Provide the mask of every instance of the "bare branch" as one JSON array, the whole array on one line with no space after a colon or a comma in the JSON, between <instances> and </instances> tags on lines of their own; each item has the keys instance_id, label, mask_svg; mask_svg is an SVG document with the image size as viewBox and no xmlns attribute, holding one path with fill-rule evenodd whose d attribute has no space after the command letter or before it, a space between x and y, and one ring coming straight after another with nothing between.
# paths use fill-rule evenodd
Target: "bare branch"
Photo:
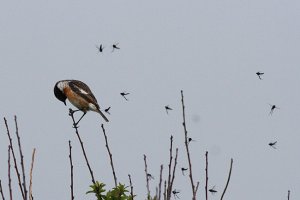
<instances>
[{"instance_id":1,"label":"bare branch","mask_svg":"<svg viewBox=\"0 0 300 200\"><path fill-rule=\"evenodd\" d=\"M2 200L6 200L5 199L3 192L1 181L0 179L0 191L2 199Z\"/></svg>"},{"instance_id":2,"label":"bare branch","mask_svg":"<svg viewBox=\"0 0 300 200\"><path fill-rule=\"evenodd\" d=\"M168 175L167 190L167 200L170 200L171 199L172 185L171 180L172 182L171 178L172 179L171 175L172 171L171 169L173 157L173 137L171 134L170 141L169 158L168 171Z\"/></svg>"},{"instance_id":3,"label":"bare branch","mask_svg":"<svg viewBox=\"0 0 300 200\"><path fill-rule=\"evenodd\" d=\"M158 199L159 200L161 200L161 191L162 179L163 165L161 165L160 168L160 175L159 186Z\"/></svg>"},{"instance_id":4,"label":"bare branch","mask_svg":"<svg viewBox=\"0 0 300 200\"><path fill-rule=\"evenodd\" d=\"M195 189L195 193L196 192L198 191L199 185L199 181L197 181ZM195 199L196 197L196 193L195 194Z\"/></svg>"},{"instance_id":5,"label":"bare branch","mask_svg":"<svg viewBox=\"0 0 300 200\"><path fill-rule=\"evenodd\" d=\"M25 174L24 161L24 157L22 151L20 138L18 129L17 116L15 115L14 117L16 130L16 134L18 142L19 151L20 155L21 165L23 180L23 184L22 182L23 188L25 199L27 199L27 192L26 181Z\"/></svg>"},{"instance_id":6,"label":"bare branch","mask_svg":"<svg viewBox=\"0 0 300 200\"><path fill-rule=\"evenodd\" d=\"M9 188L10 200L14 199L12 197L12 193L11 178L11 158L10 153L11 155L10 151L11 153L11 147L9 144L8 149L8 186Z\"/></svg>"},{"instance_id":7,"label":"bare branch","mask_svg":"<svg viewBox=\"0 0 300 200\"><path fill-rule=\"evenodd\" d=\"M205 167L206 175L206 181L205 188L206 200L208 200L208 152L207 150L205 154L206 160L206 169Z\"/></svg>"},{"instance_id":8,"label":"bare branch","mask_svg":"<svg viewBox=\"0 0 300 200\"><path fill-rule=\"evenodd\" d=\"M227 182L223 192L220 200L222 200L227 189L230 179L232 170L233 161L232 157L231 159L230 168Z\"/></svg>"},{"instance_id":9,"label":"bare branch","mask_svg":"<svg viewBox=\"0 0 300 200\"><path fill-rule=\"evenodd\" d=\"M164 184L164 191L163 196L164 194L164 200L168 199L167 198L167 193L166 195L167 189L167 182L165 179Z\"/></svg>"},{"instance_id":10,"label":"bare branch","mask_svg":"<svg viewBox=\"0 0 300 200\"><path fill-rule=\"evenodd\" d=\"M185 145L188 159L189 167L189 176L191 184L193 196L192 195L192 200L196 200L196 194L199 186L199 182L198 181L196 187L193 180L192 168L192 164L191 161L189 148L188 144L188 140L186 124L185 114L185 110L184 99L183 92L181 89L181 98L182 106L183 120L183 124L185 140Z\"/></svg>"},{"instance_id":11,"label":"bare branch","mask_svg":"<svg viewBox=\"0 0 300 200\"><path fill-rule=\"evenodd\" d=\"M69 139L69 153L70 169L70 175L71 181L70 185L71 193L71 200L74 200L74 196L73 183L73 169L72 154L72 149L71 142Z\"/></svg>"},{"instance_id":12,"label":"bare branch","mask_svg":"<svg viewBox=\"0 0 300 200\"><path fill-rule=\"evenodd\" d=\"M156 187L155 190L155 195L153 199L157 199L158 197L158 187Z\"/></svg>"},{"instance_id":13,"label":"bare branch","mask_svg":"<svg viewBox=\"0 0 300 200\"><path fill-rule=\"evenodd\" d=\"M147 194L147 199L150 200L150 196L149 181L148 175L147 164L146 156L144 153L144 158L145 170L146 180Z\"/></svg>"},{"instance_id":14,"label":"bare branch","mask_svg":"<svg viewBox=\"0 0 300 200\"><path fill-rule=\"evenodd\" d=\"M175 177L175 173L177 164L178 152L178 148L176 148L175 160L174 161L173 172L171 181L171 185L170 190L172 191L174 181Z\"/></svg>"},{"instance_id":15,"label":"bare branch","mask_svg":"<svg viewBox=\"0 0 300 200\"><path fill-rule=\"evenodd\" d=\"M132 175L128 174L130 185L130 193L132 198L131 199L133 200L134 199L133 188L131 177L131 176Z\"/></svg>"},{"instance_id":16,"label":"bare branch","mask_svg":"<svg viewBox=\"0 0 300 200\"><path fill-rule=\"evenodd\" d=\"M113 174L115 185L116 188L117 186L117 179L114 167L112 156L112 154L109 147L107 138L106 133L104 127L104 126L105 125L101 124L102 129L105 139L106 147L109 155L110 161L111 166Z\"/></svg>"},{"instance_id":17,"label":"bare branch","mask_svg":"<svg viewBox=\"0 0 300 200\"><path fill-rule=\"evenodd\" d=\"M94 177L93 172L90 166L86 153L84 148L83 143L80 136L78 131L78 127L74 125L76 125L76 123L73 115L74 113L75 112L71 109L69 109L69 114L71 117L72 118L75 130L77 136L81 145L81 147L83 152L84 158L85 156L86 163L88 167L92 180L93 184L95 184L96 183Z\"/></svg>"},{"instance_id":18,"label":"bare branch","mask_svg":"<svg viewBox=\"0 0 300 200\"><path fill-rule=\"evenodd\" d=\"M12 142L12 138L11 138L7 122L6 118L4 118L5 124L7 130L7 134L9 139L10 144L10 148L13 156L14 165L18 180L19 187L22 195L23 199L26 200L25 197L23 189L21 180L20 175L18 168L16 159L14 151Z\"/></svg>"},{"instance_id":19,"label":"bare branch","mask_svg":"<svg viewBox=\"0 0 300 200\"><path fill-rule=\"evenodd\" d=\"M33 169L35 156L36 149L34 147L32 154L31 166L30 171L30 176L29 191L29 199L32 200L33 200L32 189L32 183L33 175L32 177L33 173Z\"/></svg>"}]
</instances>

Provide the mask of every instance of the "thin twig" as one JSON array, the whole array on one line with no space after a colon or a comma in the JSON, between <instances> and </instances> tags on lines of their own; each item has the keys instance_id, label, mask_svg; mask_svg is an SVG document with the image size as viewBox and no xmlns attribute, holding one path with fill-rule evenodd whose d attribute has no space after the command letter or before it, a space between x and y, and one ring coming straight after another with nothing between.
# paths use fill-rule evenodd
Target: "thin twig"
<instances>
[{"instance_id":1,"label":"thin twig","mask_svg":"<svg viewBox=\"0 0 300 200\"><path fill-rule=\"evenodd\" d=\"M69 153L70 169L70 175L71 181L70 185L71 193L71 200L74 200L74 196L73 183L73 169L72 154L72 149L71 142L69 139Z\"/></svg>"},{"instance_id":2,"label":"thin twig","mask_svg":"<svg viewBox=\"0 0 300 200\"><path fill-rule=\"evenodd\" d=\"M0 191L2 199L2 200L6 200L5 199L3 192L1 181L0 179Z\"/></svg>"},{"instance_id":3,"label":"thin twig","mask_svg":"<svg viewBox=\"0 0 300 200\"><path fill-rule=\"evenodd\" d=\"M228 177L227 182L221 197L220 200L222 200L227 189L230 179L232 170L233 161L232 157L231 159L230 168Z\"/></svg>"},{"instance_id":4,"label":"thin twig","mask_svg":"<svg viewBox=\"0 0 300 200\"><path fill-rule=\"evenodd\" d=\"M155 195L153 199L157 199L158 197L158 187L156 187L155 190Z\"/></svg>"},{"instance_id":5,"label":"thin twig","mask_svg":"<svg viewBox=\"0 0 300 200\"><path fill-rule=\"evenodd\" d=\"M134 199L133 188L131 177L131 176L132 175L128 174L130 186L130 188L131 200L133 200Z\"/></svg>"},{"instance_id":6,"label":"thin twig","mask_svg":"<svg viewBox=\"0 0 300 200\"><path fill-rule=\"evenodd\" d=\"M34 162L36 149L34 147L32 154L31 166L30 171L30 176L29 191L29 199L32 200L33 200L32 189L33 172Z\"/></svg>"},{"instance_id":7,"label":"thin twig","mask_svg":"<svg viewBox=\"0 0 300 200\"><path fill-rule=\"evenodd\" d=\"M150 196L149 181L148 174L147 165L146 156L144 153L144 158L145 170L146 180L147 194L147 199L150 200Z\"/></svg>"},{"instance_id":8,"label":"thin twig","mask_svg":"<svg viewBox=\"0 0 300 200\"><path fill-rule=\"evenodd\" d=\"M290 199L290 190L288 190L288 200Z\"/></svg>"},{"instance_id":9,"label":"thin twig","mask_svg":"<svg viewBox=\"0 0 300 200\"><path fill-rule=\"evenodd\" d=\"M73 114L74 114L74 111L71 109L69 109L69 114L71 117L73 121L74 126L76 133L77 136L81 145L81 146L83 153L84 156L89 170L92 180L93 184L97 183L96 182L94 177L93 172L91 168L86 154L83 143L80 136L78 131L78 127L74 125L76 124Z\"/></svg>"},{"instance_id":10,"label":"thin twig","mask_svg":"<svg viewBox=\"0 0 300 200\"><path fill-rule=\"evenodd\" d=\"M117 187L117 179L114 167L112 156L112 154L109 147L106 133L104 127L104 126L102 123L101 126L105 139L106 147L109 155L111 168L112 168L113 178L114 176L115 187Z\"/></svg>"},{"instance_id":11,"label":"thin twig","mask_svg":"<svg viewBox=\"0 0 300 200\"><path fill-rule=\"evenodd\" d=\"M161 165L160 168L160 175L159 186L158 199L159 200L161 200L161 189L162 179L163 165Z\"/></svg>"},{"instance_id":12,"label":"thin twig","mask_svg":"<svg viewBox=\"0 0 300 200\"><path fill-rule=\"evenodd\" d=\"M168 199L167 198L167 193L166 195L167 191L167 182L165 179L164 184L164 191L163 196L164 194L164 200Z\"/></svg>"},{"instance_id":13,"label":"thin twig","mask_svg":"<svg viewBox=\"0 0 300 200\"><path fill-rule=\"evenodd\" d=\"M192 167L192 165L190 155L188 143L187 129L186 127L185 110L184 99L183 92L181 89L181 100L182 104L183 122L184 131L185 141L185 145L188 159L189 167L189 176L191 184L192 190L192 195L193 193L192 200L196 200L196 194L199 186L199 182L198 181L196 187L193 180Z\"/></svg>"},{"instance_id":14,"label":"thin twig","mask_svg":"<svg viewBox=\"0 0 300 200\"><path fill-rule=\"evenodd\" d=\"M8 149L8 186L9 188L10 200L14 199L12 197L12 193L11 178L11 155L10 157L11 151L11 147L9 144Z\"/></svg>"},{"instance_id":15,"label":"thin twig","mask_svg":"<svg viewBox=\"0 0 300 200\"><path fill-rule=\"evenodd\" d=\"M170 141L169 157L168 172L168 180L167 185L168 183L167 190L167 200L170 200L171 198L171 194L172 190L171 185L171 169L173 157L173 152L172 154L173 148L173 137L171 134Z\"/></svg>"},{"instance_id":16,"label":"thin twig","mask_svg":"<svg viewBox=\"0 0 300 200\"><path fill-rule=\"evenodd\" d=\"M4 118L5 124L7 130L7 134L9 139L10 144L10 148L13 156L14 165L18 180L19 187L22 195L23 199L26 200L25 197L21 181L20 174L18 168L16 159L12 143L12 138L11 138L7 122L6 118Z\"/></svg>"},{"instance_id":17,"label":"thin twig","mask_svg":"<svg viewBox=\"0 0 300 200\"><path fill-rule=\"evenodd\" d=\"M172 191L174 181L175 177L175 173L177 164L178 152L178 148L176 148L176 152L174 161L173 172L171 181L171 185L170 190Z\"/></svg>"},{"instance_id":18,"label":"thin twig","mask_svg":"<svg viewBox=\"0 0 300 200\"><path fill-rule=\"evenodd\" d=\"M21 163L21 167L23 179L23 184L22 182L23 188L25 199L27 199L27 192L26 181L25 174L24 161L24 157L22 152L21 143L21 142L18 129L17 117L16 115L14 116L16 131L16 135L17 137L19 150Z\"/></svg>"},{"instance_id":19,"label":"thin twig","mask_svg":"<svg viewBox=\"0 0 300 200\"><path fill-rule=\"evenodd\" d=\"M205 167L206 175L206 179L205 188L206 200L208 200L208 152L207 150L205 154L206 160L206 169Z\"/></svg>"}]
</instances>

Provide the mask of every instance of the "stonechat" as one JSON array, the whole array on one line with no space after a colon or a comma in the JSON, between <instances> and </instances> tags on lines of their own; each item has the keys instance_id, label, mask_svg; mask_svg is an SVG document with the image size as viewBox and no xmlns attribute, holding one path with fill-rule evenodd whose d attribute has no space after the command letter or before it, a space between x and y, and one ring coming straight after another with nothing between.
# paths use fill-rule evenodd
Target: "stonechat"
<instances>
[{"instance_id":1,"label":"stonechat","mask_svg":"<svg viewBox=\"0 0 300 200\"><path fill-rule=\"evenodd\" d=\"M83 117L84 117L88 110L89 111L93 111L99 113L104 119L107 123L109 121L104 114L100 111L100 107L98 104L97 100L90 89L86 84L81 81L77 80L61 80L56 83L54 87L54 93L57 99L61 101L66 105L66 99L67 99L77 108L79 109L74 112L79 111L79 110L83 112L83 114L76 124L76 126Z\"/></svg>"}]
</instances>

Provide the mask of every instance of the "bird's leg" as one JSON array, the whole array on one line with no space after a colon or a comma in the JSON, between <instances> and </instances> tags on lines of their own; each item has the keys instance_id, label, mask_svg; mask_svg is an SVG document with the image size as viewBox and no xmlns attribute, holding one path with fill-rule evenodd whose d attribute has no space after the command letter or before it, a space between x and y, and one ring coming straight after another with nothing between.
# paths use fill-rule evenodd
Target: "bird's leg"
<instances>
[{"instance_id":1,"label":"bird's leg","mask_svg":"<svg viewBox=\"0 0 300 200\"><path fill-rule=\"evenodd\" d=\"M85 115L86 113L85 111L82 116L80 118L75 124L74 122L74 127L77 127L78 124ZM78 110L77 109L77 111L78 111Z\"/></svg>"},{"instance_id":2,"label":"bird's leg","mask_svg":"<svg viewBox=\"0 0 300 200\"><path fill-rule=\"evenodd\" d=\"M70 107L69 110L69 114L70 116L74 114L76 112L80 110L72 110Z\"/></svg>"}]
</instances>

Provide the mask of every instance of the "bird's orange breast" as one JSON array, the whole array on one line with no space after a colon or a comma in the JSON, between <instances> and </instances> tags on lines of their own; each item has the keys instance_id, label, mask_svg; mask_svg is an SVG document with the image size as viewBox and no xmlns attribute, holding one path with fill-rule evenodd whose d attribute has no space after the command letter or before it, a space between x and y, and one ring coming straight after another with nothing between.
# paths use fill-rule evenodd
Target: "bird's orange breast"
<instances>
[{"instance_id":1,"label":"bird's orange breast","mask_svg":"<svg viewBox=\"0 0 300 200\"><path fill-rule=\"evenodd\" d=\"M67 97L70 102L76 107L80 110L84 111L85 112L89 110L89 103L83 98L78 94L77 94L72 90L68 87L64 88L64 93Z\"/></svg>"}]
</instances>

